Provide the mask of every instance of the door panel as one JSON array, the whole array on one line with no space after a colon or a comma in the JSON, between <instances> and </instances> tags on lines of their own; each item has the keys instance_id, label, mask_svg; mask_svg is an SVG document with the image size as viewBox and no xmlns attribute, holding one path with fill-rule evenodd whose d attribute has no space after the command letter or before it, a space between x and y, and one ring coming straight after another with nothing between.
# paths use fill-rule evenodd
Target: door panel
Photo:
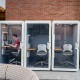
<instances>
[{"instance_id":1,"label":"door panel","mask_svg":"<svg viewBox=\"0 0 80 80\"><path fill-rule=\"evenodd\" d=\"M50 68L50 61L51 57L50 59L51 53L51 22L49 21L25 21L25 37L26 35L25 43L26 41L25 48L25 52L26 52L24 60L27 60L25 62L25 66L26 66L33 69L34 70L49 70Z\"/></svg>"},{"instance_id":2,"label":"door panel","mask_svg":"<svg viewBox=\"0 0 80 80\"><path fill-rule=\"evenodd\" d=\"M78 70L79 66L78 67L79 62L78 64L79 59L78 61L79 57L78 58L79 55L79 51L78 44L79 46L78 40L79 36L78 31L79 25L78 27L79 23L78 21L53 21L52 30L52 69L55 70L59 70L70 71L74 71Z\"/></svg>"},{"instance_id":3,"label":"door panel","mask_svg":"<svg viewBox=\"0 0 80 80\"><path fill-rule=\"evenodd\" d=\"M1 57L0 60L1 63L14 64L23 65L22 59L23 51L23 47L22 49L21 45L18 47L14 48L8 45L10 44L14 45L15 43L15 41L12 36L14 35L12 34L16 34L20 42L23 42L23 37L25 36L22 35L24 31L23 32L24 28L23 30L24 26L24 22L22 21L0 21L1 32L0 33L1 39L0 40L1 44L0 45L2 47L0 51L1 55L0 56ZM21 47L20 52L19 56L17 51L19 51L19 49ZM12 54L15 52L16 55Z\"/></svg>"}]
</instances>

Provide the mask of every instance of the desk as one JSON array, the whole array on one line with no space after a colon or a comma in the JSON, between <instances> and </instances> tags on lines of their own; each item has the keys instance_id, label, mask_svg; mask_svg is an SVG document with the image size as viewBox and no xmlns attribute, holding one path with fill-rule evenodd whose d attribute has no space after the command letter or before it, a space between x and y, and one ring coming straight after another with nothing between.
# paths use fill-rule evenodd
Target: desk
<instances>
[{"instance_id":1,"label":"desk","mask_svg":"<svg viewBox=\"0 0 80 80\"><path fill-rule=\"evenodd\" d=\"M35 48L28 48L27 51L27 57L31 56L30 55L30 51L35 51L37 49Z\"/></svg>"},{"instance_id":2,"label":"desk","mask_svg":"<svg viewBox=\"0 0 80 80\"><path fill-rule=\"evenodd\" d=\"M3 46L0 48L9 48L11 46Z\"/></svg>"},{"instance_id":3,"label":"desk","mask_svg":"<svg viewBox=\"0 0 80 80\"><path fill-rule=\"evenodd\" d=\"M10 48L10 46L1 46L2 50L2 54L6 54L5 53L4 51L7 49L5 48ZM8 55L9 55L9 54L8 53Z\"/></svg>"},{"instance_id":4,"label":"desk","mask_svg":"<svg viewBox=\"0 0 80 80\"><path fill-rule=\"evenodd\" d=\"M31 48L27 49L29 51L33 51L37 49L35 48Z\"/></svg>"},{"instance_id":5,"label":"desk","mask_svg":"<svg viewBox=\"0 0 80 80\"><path fill-rule=\"evenodd\" d=\"M55 51L62 51L62 48L55 48Z\"/></svg>"}]
</instances>

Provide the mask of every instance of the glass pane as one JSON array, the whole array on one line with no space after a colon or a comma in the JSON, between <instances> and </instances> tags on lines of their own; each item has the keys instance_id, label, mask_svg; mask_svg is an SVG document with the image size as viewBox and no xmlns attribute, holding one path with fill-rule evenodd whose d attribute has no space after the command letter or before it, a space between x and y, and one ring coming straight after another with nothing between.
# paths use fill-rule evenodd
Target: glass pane
<instances>
[{"instance_id":1,"label":"glass pane","mask_svg":"<svg viewBox=\"0 0 80 80\"><path fill-rule=\"evenodd\" d=\"M32 24L27 24L27 30L26 37L27 35L26 42L27 52L26 50L27 58L26 56L27 60L27 66L33 68L48 68L48 64L49 66L48 62L49 54L49 50L47 46L47 45L49 41L49 24L39 24L33 23L35 24L30 23Z\"/></svg>"},{"instance_id":2,"label":"glass pane","mask_svg":"<svg viewBox=\"0 0 80 80\"><path fill-rule=\"evenodd\" d=\"M6 23L8 24L2 23L4 24L0 24L0 29L1 27L0 31L1 29L0 36L1 36L0 43L1 48L0 49L0 54L1 52L0 57L0 63L14 64L19 64L20 66L21 62L21 53L20 44L21 38L21 34L22 30L21 32L22 26L23 25L19 24L14 23L16 24L12 24Z\"/></svg>"},{"instance_id":3,"label":"glass pane","mask_svg":"<svg viewBox=\"0 0 80 80\"><path fill-rule=\"evenodd\" d=\"M77 41L77 33L78 25L76 24L55 24L55 49L54 53L55 51L54 65L55 68L71 68L75 69L77 64L77 51L76 47Z\"/></svg>"}]
</instances>

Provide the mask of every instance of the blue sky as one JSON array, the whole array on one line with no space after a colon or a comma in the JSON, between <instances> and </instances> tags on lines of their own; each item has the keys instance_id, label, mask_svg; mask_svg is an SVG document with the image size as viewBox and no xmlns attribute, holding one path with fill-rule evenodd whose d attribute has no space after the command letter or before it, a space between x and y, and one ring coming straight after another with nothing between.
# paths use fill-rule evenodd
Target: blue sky
<instances>
[{"instance_id":1,"label":"blue sky","mask_svg":"<svg viewBox=\"0 0 80 80\"><path fill-rule=\"evenodd\" d=\"M5 0L0 0L0 7L1 5L4 9L6 7L5 2Z\"/></svg>"}]
</instances>

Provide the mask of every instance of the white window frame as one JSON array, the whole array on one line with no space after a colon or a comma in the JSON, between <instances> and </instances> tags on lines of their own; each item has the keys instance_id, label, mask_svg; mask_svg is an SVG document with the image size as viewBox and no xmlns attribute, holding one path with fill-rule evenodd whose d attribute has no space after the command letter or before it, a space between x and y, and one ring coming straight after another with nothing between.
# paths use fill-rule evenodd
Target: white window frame
<instances>
[{"instance_id":1,"label":"white window frame","mask_svg":"<svg viewBox=\"0 0 80 80\"><path fill-rule=\"evenodd\" d=\"M54 60L55 54L54 50L55 46L55 23L58 24L78 24L77 28L78 26L77 35L77 42L79 45L79 33L80 27L79 29L80 25L80 22L78 21L65 20L63 21L53 21L52 24L52 70L63 71L78 71L79 69L79 46L78 44L77 51L77 63L76 67L77 65L76 69L71 68L73 69L69 68L71 69L67 68L54 68Z\"/></svg>"},{"instance_id":2,"label":"white window frame","mask_svg":"<svg viewBox=\"0 0 80 80\"><path fill-rule=\"evenodd\" d=\"M23 58L24 54L23 56L24 52L24 46L23 48L24 40L24 21L0 21L0 25L3 24L10 24L8 25L13 24L21 24L22 26L22 34L21 32L22 36L21 43L22 43L21 48L21 66L23 66L24 61L23 63Z\"/></svg>"},{"instance_id":3,"label":"white window frame","mask_svg":"<svg viewBox=\"0 0 80 80\"><path fill-rule=\"evenodd\" d=\"M45 20L37 21L39 20L36 21L32 20L34 21L25 21L25 36L26 36L27 30L27 25L28 23L35 24L33 23L38 24L44 24L42 23L47 24L45 23L49 24L49 52L48 65L49 65L48 68L39 68L35 67L37 68L32 67L34 68L28 67L29 68L33 70L50 70L51 66L51 21L43 21ZM27 63L26 60L27 62L26 57L28 55L24 54L24 66L27 67L26 64ZM24 49L24 53L26 53L26 42L25 44L24 47L25 45ZM26 37L25 38L25 43L26 41Z\"/></svg>"}]
</instances>

